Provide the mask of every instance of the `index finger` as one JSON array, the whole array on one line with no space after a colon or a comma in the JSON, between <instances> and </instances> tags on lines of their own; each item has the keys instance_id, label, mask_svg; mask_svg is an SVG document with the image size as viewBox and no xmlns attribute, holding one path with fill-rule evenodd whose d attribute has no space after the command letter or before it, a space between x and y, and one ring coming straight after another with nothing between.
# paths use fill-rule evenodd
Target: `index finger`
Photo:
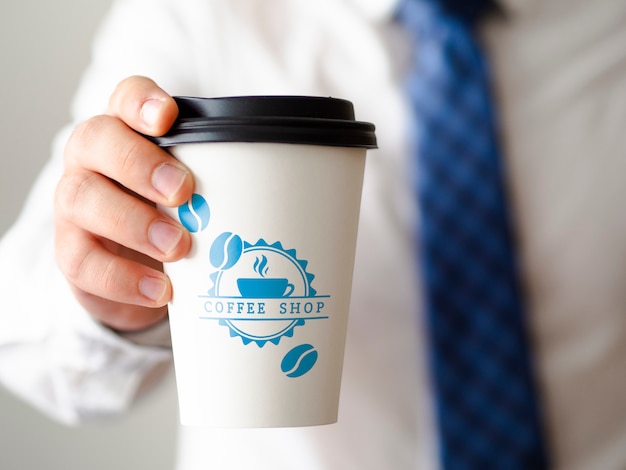
<instances>
[{"instance_id":1,"label":"index finger","mask_svg":"<svg viewBox=\"0 0 626 470\"><path fill-rule=\"evenodd\" d=\"M106 114L94 117L80 124L67 142L65 153L66 166L76 172L86 170L104 175L145 198L156 203L172 206L181 204L189 198L193 189L193 178L188 169L168 153L138 133L157 136L167 132L177 117L178 109L175 100L148 78L136 76L122 81L112 94Z\"/></svg>"},{"instance_id":2,"label":"index finger","mask_svg":"<svg viewBox=\"0 0 626 470\"><path fill-rule=\"evenodd\" d=\"M77 126L67 143L65 153L66 166L70 174L82 175L85 171L106 176L137 194L155 203L170 206L180 205L191 197L193 186L193 178L191 173L184 165L158 146L136 132L119 119L106 115L91 118ZM79 180L89 180L81 176Z\"/></svg>"}]
</instances>

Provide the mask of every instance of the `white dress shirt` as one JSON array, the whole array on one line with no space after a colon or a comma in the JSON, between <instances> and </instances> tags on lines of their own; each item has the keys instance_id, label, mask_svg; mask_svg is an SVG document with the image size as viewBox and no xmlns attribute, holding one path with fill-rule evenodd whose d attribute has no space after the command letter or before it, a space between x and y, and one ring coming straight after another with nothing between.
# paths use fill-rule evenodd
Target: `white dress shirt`
<instances>
[{"instance_id":1,"label":"white dress shirt","mask_svg":"<svg viewBox=\"0 0 626 470\"><path fill-rule=\"evenodd\" d=\"M379 149L368 153L339 419L336 425L295 429L227 430L180 428L178 470L217 468L328 469L437 469L425 353L415 248L416 222L412 182L411 138L406 133L408 116L401 84L410 54L407 36L391 21L394 0L118 0L105 20L95 43L93 60L82 81L72 108L75 122L102 112L115 85L129 74L148 75L173 95L222 96L252 94L301 94L341 97L353 101L358 119L376 123ZM508 18L491 20L482 30L493 63L514 214L519 237L532 333L552 452L558 469L626 469L626 212L622 208L626 191L626 3L616 0L507 0ZM145 376L157 365L171 360L168 348L139 346L95 323L78 305L54 263L52 195L62 169L62 149L71 127L66 128L56 141L54 154L35 185L21 217L0 242L0 292L5 304L0 316L0 381L43 411L69 423L128 408Z\"/></svg>"}]
</instances>

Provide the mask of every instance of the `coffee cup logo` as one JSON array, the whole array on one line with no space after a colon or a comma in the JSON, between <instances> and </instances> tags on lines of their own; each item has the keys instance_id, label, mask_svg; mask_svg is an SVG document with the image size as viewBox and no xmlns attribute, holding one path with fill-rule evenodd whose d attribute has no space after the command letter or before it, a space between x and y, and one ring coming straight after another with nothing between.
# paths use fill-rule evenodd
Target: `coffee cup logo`
<instances>
[{"instance_id":1,"label":"coffee cup logo","mask_svg":"<svg viewBox=\"0 0 626 470\"><path fill-rule=\"evenodd\" d=\"M213 284L205 298L203 318L218 320L220 324L229 328L232 336L240 336L244 344L254 343L262 348L267 343L278 344L283 337L292 337L296 327L305 325L307 321L327 319L326 310L328 296L318 294L311 284L315 277L306 270L308 262L298 259L294 249L284 249L280 241L270 244L262 239L253 244L243 241L242 251L229 254L238 262L222 264L228 268L218 269L209 276ZM217 237L216 243L221 245L223 240L232 239L230 235ZM215 252L228 252L220 246ZM216 266L220 260L214 258L211 263Z\"/></svg>"},{"instance_id":2,"label":"coffee cup logo","mask_svg":"<svg viewBox=\"0 0 626 470\"><path fill-rule=\"evenodd\" d=\"M203 303L202 314L198 317L203 320L213 320L228 328L231 337L239 337L244 345L255 344L261 349L268 343L276 345L285 337L293 337L296 327L303 327L308 322L328 319L327 306L330 295L319 295L311 285L315 276L307 271L308 261L299 259L295 249L285 249L281 242L268 243L263 238L254 243L244 241L237 233L223 232L212 242L209 252L209 260L213 270L209 276L211 285L207 293L199 296ZM286 376L292 378L300 377L312 369L317 360L317 352L312 345L301 345L291 349L280 366ZM188 209L181 209L181 220L189 220ZM202 196L194 195L195 201L202 201L207 205L204 211L208 213L208 205ZM199 226L205 229L206 225L200 223L193 227ZM194 206L189 202L185 208Z\"/></svg>"}]
</instances>

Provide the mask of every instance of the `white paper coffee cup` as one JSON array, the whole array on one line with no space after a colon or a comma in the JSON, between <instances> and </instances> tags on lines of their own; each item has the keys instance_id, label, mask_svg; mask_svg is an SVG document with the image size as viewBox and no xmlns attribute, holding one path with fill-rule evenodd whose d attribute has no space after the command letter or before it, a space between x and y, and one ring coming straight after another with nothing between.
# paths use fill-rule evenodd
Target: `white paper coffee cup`
<instances>
[{"instance_id":1,"label":"white paper coffee cup","mask_svg":"<svg viewBox=\"0 0 626 470\"><path fill-rule=\"evenodd\" d=\"M191 169L195 178L195 194L189 202L176 209L160 208L179 221L192 233L194 247L186 259L164 266L175 290L169 310L181 424L223 427L289 427L336 423L366 149L376 145L373 125L355 121L351 103L344 100L310 97L238 97L211 99L177 98L181 114L170 134L155 140Z\"/></svg>"}]
</instances>

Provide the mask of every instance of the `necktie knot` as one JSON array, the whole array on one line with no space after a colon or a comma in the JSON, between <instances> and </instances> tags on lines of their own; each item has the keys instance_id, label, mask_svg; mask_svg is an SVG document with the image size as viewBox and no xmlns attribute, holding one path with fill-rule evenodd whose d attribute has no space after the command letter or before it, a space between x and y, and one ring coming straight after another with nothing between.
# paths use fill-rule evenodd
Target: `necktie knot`
<instances>
[{"instance_id":1,"label":"necktie knot","mask_svg":"<svg viewBox=\"0 0 626 470\"><path fill-rule=\"evenodd\" d=\"M431 0L440 4L443 12L456 17L471 25L475 24L490 14L499 11L499 6L496 0Z\"/></svg>"},{"instance_id":2,"label":"necktie knot","mask_svg":"<svg viewBox=\"0 0 626 470\"><path fill-rule=\"evenodd\" d=\"M470 26L474 25L482 19L499 9L496 0L409 0L423 5L426 8L445 16L451 17L457 19Z\"/></svg>"}]
</instances>

